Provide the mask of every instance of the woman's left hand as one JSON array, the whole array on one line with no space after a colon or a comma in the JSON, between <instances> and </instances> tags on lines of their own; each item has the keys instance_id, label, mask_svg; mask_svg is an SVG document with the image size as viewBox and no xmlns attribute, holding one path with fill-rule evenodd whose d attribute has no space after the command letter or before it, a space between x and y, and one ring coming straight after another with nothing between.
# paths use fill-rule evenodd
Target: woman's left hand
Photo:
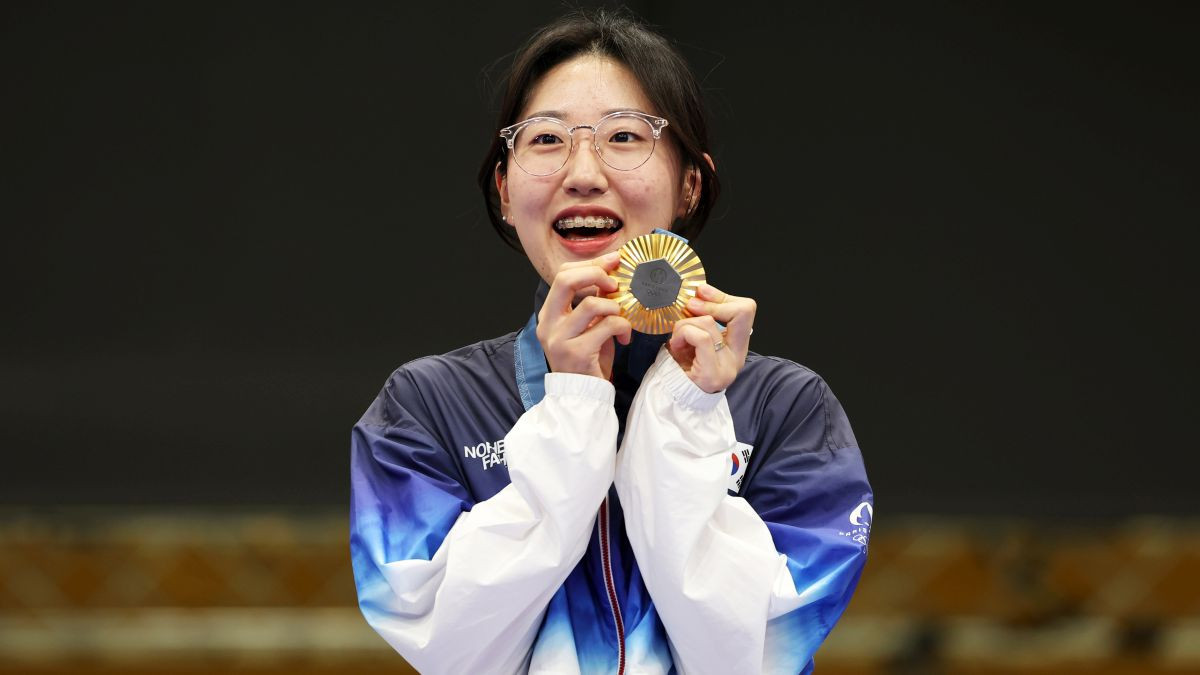
<instances>
[{"instance_id":1,"label":"woman's left hand","mask_svg":"<svg viewBox=\"0 0 1200 675\"><path fill-rule=\"evenodd\" d=\"M716 393L728 387L734 380L744 365L757 307L753 299L729 295L707 284L702 284L697 290L697 297L688 301L687 309L693 316L676 322L668 347L671 354L690 379L699 387L709 393ZM722 332L716 321L724 323L727 328Z\"/></svg>"}]
</instances>

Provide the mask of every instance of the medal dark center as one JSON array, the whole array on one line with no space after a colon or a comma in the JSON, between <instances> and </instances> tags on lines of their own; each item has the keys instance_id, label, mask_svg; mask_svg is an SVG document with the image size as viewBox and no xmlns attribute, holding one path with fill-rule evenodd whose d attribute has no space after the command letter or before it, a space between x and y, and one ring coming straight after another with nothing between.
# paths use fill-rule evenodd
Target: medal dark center
<instances>
[{"instance_id":1,"label":"medal dark center","mask_svg":"<svg viewBox=\"0 0 1200 675\"><path fill-rule=\"evenodd\" d=\"M656 259L641 264L635 269L630 285L630 291L643 307L647 309L657 309L671 305L676 301L683 281L680 276L669 263L662 259Z\"/></svg>"}]
</instances>

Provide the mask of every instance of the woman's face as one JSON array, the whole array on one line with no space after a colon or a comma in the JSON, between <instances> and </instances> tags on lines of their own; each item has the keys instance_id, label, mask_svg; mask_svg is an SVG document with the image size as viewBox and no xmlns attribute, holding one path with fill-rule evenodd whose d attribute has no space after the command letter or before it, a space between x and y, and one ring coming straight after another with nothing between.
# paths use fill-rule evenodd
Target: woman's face
<instances>
[{"instance_id":1,"label":"woman's face","mask_svg":"<svg viewBox=\"0 0 1200 675\"><path fill-rule=\"evenodd\" d=\"M544 177L528 175L508 155L504 173L498 169L496 178L503 212L508 222L514 226L523 248L536 270L549 284L562 263L590 259L619 249L625 242L658 228L668 229L675 218L685 214L688 205L698 198L698 186L689 194L693 177L686 181L677 152L666 138L671 129L668 125L648 161L636 169L624 171L611 168L595 153L589 128L575 131L575 146L565 165L555 173ZM635 76L624 65L604 57L582 56L562 63L545 74L532 90L529 102L517 120L539 115L558 117L569 125L594 125L601 117L614 110L634 110L656 115ZM561 225L560 219L571 216L584 217L590 215L614 218L620 226L615 230L584 237Z\"/></svg>"}]
</instances>

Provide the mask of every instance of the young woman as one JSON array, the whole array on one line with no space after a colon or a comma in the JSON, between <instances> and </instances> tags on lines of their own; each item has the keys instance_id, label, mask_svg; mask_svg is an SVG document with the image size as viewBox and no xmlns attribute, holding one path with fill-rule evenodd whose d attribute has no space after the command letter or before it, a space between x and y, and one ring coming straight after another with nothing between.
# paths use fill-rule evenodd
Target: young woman
<instances>
[{"instance_id":1,"label":"young woman","mask_svg":"<svg viewBox=\"0 0 1200 675\"><path fill-rule=\"evenodd\" d=\"M669 336L635 334L609 294L623 243L659 228L693 238L703 226L718 191L698 86L682 58L664 38L625 16L574 14L539 31L516 56L481 181L489 216L501 237L522 249L544 281L535 297L535 311L522 330L438 356L419 359L397 369L352 433L351 549L361 608L369 623L419 671L433 673L794 673L811 670L813 654L845 608L865 561L873 499L855 440L840 405L818 375L792 362L749 352L755 301L703 285Z\"/></svg>"}]
</instances>

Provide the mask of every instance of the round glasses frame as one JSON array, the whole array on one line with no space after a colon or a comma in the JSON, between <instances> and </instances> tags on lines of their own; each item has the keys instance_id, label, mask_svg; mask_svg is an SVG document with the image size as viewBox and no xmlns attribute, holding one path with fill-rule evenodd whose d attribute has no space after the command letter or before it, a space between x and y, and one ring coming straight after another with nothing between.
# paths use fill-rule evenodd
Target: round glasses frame
<instances>
[{"instance_id":1,"label":"round glasses frame","mask_svg":"<svg viewBox=\"0 0 1200 675\"><path fill-rule=\"evenodd\" d=\"M662 131L669 123L667 119L636 111L616 111L602 117L593 124L570 126L564 121L555 117L539 116L530 118L504 128L499 131L499 136L504 139L508 151L513 153L514 163L529 175L540 176L553 175L565 165L575 148L574 132L580 129L589 129L593 134L592 145L598 156L606 165L616 170L629 171L639 168L646 163L653 154ZM571 145L559 166L547 173L535 173L528 170L515 160L514 143L517 136L527 125L544 121L554 122L562 126L566 131L570 139ZM627 168L616 167L606 159L600 149L596 133L598 128L608 120L622 117L632 117L640 119L650 126L652 138L651 148L645 159L636 166Z\"/></svg>"}]
</instances>

